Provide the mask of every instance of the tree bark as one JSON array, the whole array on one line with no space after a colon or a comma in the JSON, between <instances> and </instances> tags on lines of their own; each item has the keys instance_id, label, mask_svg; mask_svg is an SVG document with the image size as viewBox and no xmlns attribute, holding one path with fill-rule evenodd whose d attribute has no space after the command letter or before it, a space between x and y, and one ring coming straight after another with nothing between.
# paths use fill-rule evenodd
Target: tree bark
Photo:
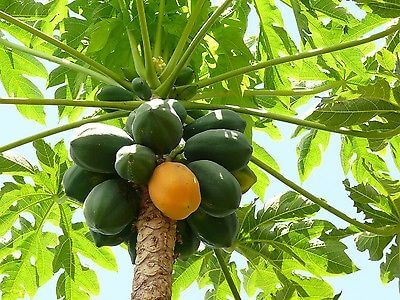
<instances>
[{"instance_id":1,"label":"tree bark","mask_svg":"<svg viewBox=\"0 0 400 300\"><path fill-rule=\"evenodd\" d=\"M166 217L155 207L150 199L147 189L142 193L142 200L140 212L136 225L138 233L136 248L136 255L134 275L131 300L162 300L171 299L172 291L172 274L174 258L174 248L176 236L176 222Z\"/></svg>"}]
</instances>

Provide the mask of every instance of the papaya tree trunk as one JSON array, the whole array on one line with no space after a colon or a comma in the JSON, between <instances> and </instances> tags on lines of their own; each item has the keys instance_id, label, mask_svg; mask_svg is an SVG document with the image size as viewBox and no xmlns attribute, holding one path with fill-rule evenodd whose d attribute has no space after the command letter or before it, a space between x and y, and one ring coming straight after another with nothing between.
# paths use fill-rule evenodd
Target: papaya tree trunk
<instances>
[{"instance_id":1,"label":"papaya tree trunk","mask_svg":"<svg viewBox=\"0 0 400 300\"><path fill-rule=\"evenodd\" d=\"M174 258L174 248L176 236L176 222L164 216L154 205L150 199L147 189L142 193L142 200L140 212L136 226L138 232L136 248L136 255L134 275L131 300L152 300L171 299L172 291L172 273Z\"/></svg>"}]
</instances>

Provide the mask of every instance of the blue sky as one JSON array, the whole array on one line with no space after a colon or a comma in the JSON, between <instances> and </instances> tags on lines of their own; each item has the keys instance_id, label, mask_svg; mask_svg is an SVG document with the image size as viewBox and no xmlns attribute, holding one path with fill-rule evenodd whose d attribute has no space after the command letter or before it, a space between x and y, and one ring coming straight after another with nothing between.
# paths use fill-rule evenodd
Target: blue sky
<instances>
[{"instance_id":1,"label":"blue sky","mask_svg":"<svg viewBox=\"0 0 400 300\"><path fill-rule=\"evenodd\" d=\"M390 300L398 299L397 283L393 282L385 286L381 284L379 277L379 262L369 262L367 253L361 253L356 250L351 239L345 239L349 248L346 252L361 270L353 274L347 276L329 279L337 292L343 291L341 300L370 299L381 299ZM322 166L313 172L309 179L302 186L311 191L316 195L328 200L330 204L352 216L356 215L351 202L348 198L341 183L345 177L340 167L339 153L340 149L340 137L334 133L331 138L331 142L324 156ZM48 115L47 126L42 126L22 118L14 107L3 104L0 108L0 146L29 135L57 126L56 108L47 108ZM118 247L114 249L119 265L118 273L110 272L97 268L101 289L101 294L93 299L105 300L110 299L129 299L132 276L132 266L128 255L125 250ZM266 135L256 134L256 141L265 147L270 154L280 163L282 174L300 184L297 169L296 146L299 140L290 138L295 126L284 124L279 124L285 138L280 141L272 141ZM265 201L278 196L288 190L286 186L271 178L271 184L267 190ZM55 278L39 290L35 299L55 299ZM203 299L203 293L194 286L185 293L182 299ZM290 11L285 10L284 14L288 20L286 25L294 40L298 42L298 35L293 25ZM34 162L34 156L31 144L17 148L16 151ZM321 218L325 218L338 226L345 227L345 223L325 211L317 215ZM63 138L67 143L74 131L70 131L62 135L57 135L46 139L53 143ZM249 30L250 34L257 30L254 16ZM389 162L395 176L399 178L398 174L392 162ZM6 180L7 176L0 175L0 184ZM247 201L254 198L250 192L246 197ZM52 90L46 92L46 97L52 97ZM6 96L4 91L0 89L0 96ZM40 86L44 87L44 82L37 81Z\"/></svg>"}]
</instances>

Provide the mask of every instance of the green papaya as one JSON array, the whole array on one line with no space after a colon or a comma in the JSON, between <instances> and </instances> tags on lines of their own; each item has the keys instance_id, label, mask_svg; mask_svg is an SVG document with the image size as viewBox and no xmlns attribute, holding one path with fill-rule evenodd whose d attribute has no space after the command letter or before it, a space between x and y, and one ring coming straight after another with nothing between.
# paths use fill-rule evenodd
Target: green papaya
<instances>
[{"instance_id":1,"label":"green papaya","mask_svg":"<svg viewBox=\"0 0 400 300\"><path fill-rule=\"evenodd\" d=\"M145 80L139 77L137 77L132 80L132 88L135 94L141 99L145 101L151 100L150 99L152 95L152 92L149 86Z\"/></svg>"},{"instance_id":2,"label":"green papaya","mask_svg":"<svg viewBox=\"0 0 400 300\"><path fill-rule=\"evenodd\" d=\"M136 258L136 253L137 235L137 231L133 231L128 238L128 242L127 240L128 246L128 252L130 256L131 261L134 266Z\"/></svg>"},{"instance_id":3,"label":"green papaya","mask_svg":"<svg viewBox=\"0 0 400 300\"><path fill-rule=\"evenodd\" d=\"M121 69L125 77L128 81L132 81L134 78L138 77L138 75L136 71L133 68L123 67Z\"/></svg>"},{"instance_id":4,"label":"green papaya","mask_svg":"<svg viewBox=\"0 0 400 300\"><path fill-rule=\"evenodd\" d=\"M114 126L98 123L91 123L80 126L76 135L72 140L70 144L70 154L72 159L76 164L85 169L90 171L102 173L115 173L114 166L117 152L121 147L133 144L133 139L123 130Z\"/></svg>"},{"instance_id":5,"label":"green papaya","mask_svg":"<svg viewBox=\"0 0 400 300\"><path fill-rule=\"evenodd\" d=\"M155 154L150 148L141 145L135 144L136 145L125 146L119 149L116 155L115 169L120 177L127 180L131 181L136 184L147 184L156 166L156 161L157 159Z\"/></svg>"},{"instance_id":6,"label":"green papaya","mask_svg":"<svg viewBox=\"0 0 400 300\"><path fill-rule=\"evenodd\" d=\"M255 173L247 166L244 167L238 170L232 171L233 176L236 178L239 183L241 188L242 194L246 193L257 181L257 177Z\"/></svg>"},{"instance_id":7,"label":"green papaya","mask_svg":"<svg viewBox=\"0 0 400 300\"><path fill-rule=\"evenodd\" d=\"M95 245L98 247L107 246L116 246L127 240L131 233L131 229L132 225L128 224L121 232L114 235L106 235L90 230L90 235L91 235Z\"/></svg>"},{"instance_id":8,"label":"green papaya","mask_svg":"<svg viewBox=\"0 0 400 300\"><path fill-rule=\"evenodd\" d=\"M199 237L203 242L212 247L220 248L224 247L225 248L232 246L236 238L237 234L239 230L239 224L238 219L235 212L229 215L221 218L214 217L207 214L202 209L198 209L187 218L187 220L192 229Z\"/></svg>"},{"instance_id":9,"label":"green papaya","mask_svg":"<svg viewBox=\"0 0 400 300\"><path fill-rule=\"evenodd\" d=\"M176 226L176 241L174 251L175 255L181 259L185 259L195 253L199 247L200 243L200 240L197 235L195 235L193 231L187 223L186 221L177 221Z\"/></svg>"},{"instance_id":10,"label":"green papaya","mask_svg":"<svg viewBox=\"0 0 400 300\"><path fill-rule=\"evenodd\" d=\"M132 132L134 140L139 144L149 147L157 154L167 154L178 145L182 137L183 131L182 124L178 116L169 110L164 108L158 107L160 108L153 108L143 111L137 113L132 125Z\"/></svg>"},{"instance_id":11,"label":"green papaya","mask_svg":"<svg viewBox=\"0 0 400 300\"><path fill-rule=\"evenodd\" d=\"M191 83L194 79L195 77L195 73L193 69L191 67L187 66L185 67L183 67L179 73L175 81L175 85L178 86L186 85Z\"/></svg>"},{"instance_id":12,"label":"green papaya","mask_svg":"<svg viewBox=\"0 0 400 300\"><path fill-rule=\"evenodd\" d=\"M132 124L134 119L136 115L136 111L134 110L135 111L131 111L128 117L124 127L124 129L132 138Z\"/></svg>"},{"instance_id":13,"label":"green papaya","mask_svg":"<svg viewBox=\"0 0 400 300\"><path fill-rule=\"evenodd\" d=\"M83 212L88 227L93 231L107 235L114 235L120 233L124 228L130 224L137 218L139 209L140 196L136 190L134 190L130 184L124 180L120 179L110 179L94 187L85 200Z\"/></svg>"},{"instance_id":14,"label":"green papaya","mask_svg":"<svg viewBox=\"0 0 400 300\"><path fill-rule=\"evenodd\" d=\"M102 87L99 91L96 96L98 100L103 101L111 101L115 102L115 101L119 102L124 101L133 101L135 97L133 93L121 87L112 85L107 85ZM104 109L105 111L110 112L115 111L115 109Z\"/></svg>"},{"instance_id":15,"label":"green papaya","mask_svg":"<svg viewBox=\"0 0 400 300\"><path fill-rule=\"evenodd\" d=\"M202 117L207 114L207 111L203 110L195 109L193 110L187 110L187 114L192 118L194 119L198 119L198 118Z\"/></svg>"},{"instance_id":16,"label":"green papaya","mask_svg":"<svg viewBox=\"0 0 400 300\"><path fill-rule=\"evenodd\" d=\"M152 99L151 101L144 103L136 109L136 115L140 114L142 112L152 109L160 108L169 110L175 114L177 114L181 121L183 122L186 120L187 114L186 110L182 104L178 101L174 99L165 99L167 100L159 99Z\"/></svg>"},{"instance_id":17,"label":"green papaya","mask_svg":"<svg viewBox=\"0 0 400 300\"><path fill-rule=\"evenodd\" d=\"M235 130L243 133L246 127L246 123L239 114L233 111L225 109L213 111L197 119L193 122L189 124L184 127L184 132L183 136L185 140L186 140L198 133L211 129L226 129Z\"/></svg>"},{"instance_id":18,"label":"green papaya","mask_svg":"<svg viewBox=\"0 0 400 300\"><path fill-rule=\"evenodd\" d=\"M240 132L232 130L220 129L211 129L197 134L188 139L185 145L184 151L186 158L190 161L203 160L211 160L226 168L229 172L244 167L249 162L252 152L252 147L245 136Z\"/></svg>"},{"instance_id":19,"label":"green papaya","mask_svg":"<svg viewBox=\"0 0 400 300\"><path fill-rule=\"evenodd\" d=\"M86 197L95 186L113 177L113 174L99 173L86 170L74 164L65 172L63 177L62 182L66 195L70 198L82 203L84 202Z\"/></svg>"},{"instance_id":20,"label":"green papaya","mask_svg":"<svg viewBox=\"0 0 400 300\"><path fill-rule=\"evenodd\" d=\"M196 85L187 85L185 86L173 87L169 95L170 98L187 101L188 100L192 99L197 93L198 89L198 86Z\"/></svg>"},{"instance_id":21,"label":"green papaya","mask_svg":"<svg viewBox=\"0 0 400 300\"><path fill-rule=\"evenodd\" d=\"M188 168L194 173L200 185L201 201L200 207L209 215L217 217L223 217L233 213L240 205L241 195L241 191L239 183L231 173L223 167L214 162L207 160L198 160L188 164Z\"/></svg>"}]
</instances>

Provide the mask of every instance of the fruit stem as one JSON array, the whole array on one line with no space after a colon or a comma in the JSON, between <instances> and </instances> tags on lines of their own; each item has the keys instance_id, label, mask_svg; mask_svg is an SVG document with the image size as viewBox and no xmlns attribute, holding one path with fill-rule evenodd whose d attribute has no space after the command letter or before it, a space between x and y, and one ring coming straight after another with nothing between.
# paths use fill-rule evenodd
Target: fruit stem
<instances>
[{"instance_id":1,"label":"fruit stem","mask_svg":"<svg viewBox=\"0 0 400 300\"><path fill-rule=\"evenodd\" d=\"M154 205L149 196L146 188L142 194L142 199L141 208L136 226L138 233L136 248L136 255L134 274L131 298L133 300L171 299L172 293L172 275L174 259L174 248L176 236L176 222L164 216Z\"/></svg>"},{"instance_id":2,"label":"fruit stem","mask_svg":"<svg viewBox=\"0 0 400 300\"><path fill-rule=\"evenodd\" d=\"M220 249L218 249L214 248L214 253L217 259L225 278L228 284L233 296L235 300L241 300L240 294L239 293L234 282L227 265L224 259Z\"/></svg>"},{"instance_id":3,"label":"fruit stem","mask_svg":"<svg viewBox=\"0 0 400 300\"><path fill-rule=\"evenodd\" d=\"M165 81L170 74L171 73L181 57L181 53L182 53L194 26L205 0L199 0L196 4L190 15L188 19L185 27L181 35L177 45L172 55L160 77L161 81Z\"/></svg>"},{"instance_id":4,"label":"fruit stem","mask_svg":"<svg viewBox=\"0 0 400 300\"><path fill-rule=\"evenodd\" d=\"M323 200L310 193L292 181L283 176L281 173L275 170L267 164L263 162L259 159L254 156L252 156L250 161L274 177L292 189L310 200L341 219L353 225L363 231L371 232L372 233L383 236L391 236L397 234L398 230L397 226L388 226L376 228L363 223L349 217L347 215L333 207Z\"/></svg>"},{"instance_id":5,"label":"fruit stem","mask_svg":"<svg viewBox=\"0 0 400 300\"><path fill-rule=\"evenodd\" d=\"M161 55L161 46L163 29L162 27L165 11L165 0L160 0L158 15L157 25L156 32L155 42L154 49L154 57L160 57Z\"/></svg>"},{"instance_id":6,"label":"fruit stem","mask_svg":"<svg viewBox=\"0 0 400 300\"><path fill-rule=\"evenodd\" d=\"M74 57L86 63L90 66L102 73L108 76L117 82L122 86L130 90L132 89L130 83L120 76L106 67L71 47L50 36L31 26L0 10L0 18L1 18L22 29L50 43Z\"/></svg>"},{"instance_id":7,"label":"fruit stem","mask_svg":"<svg viewBox=\"0 0 400 300\"><path fill-rule=\"evenodd\" d=\"M145 9L143 0L136 0L136 4L138 13L139 20L141 32L143 44L144 55L146 74L146 78L149 85L152 89L156 88L161 84L157 76L153 63L152 56L152 52L147 24L146 17Z\"/></svg>"},{"instance_id":8,"label":"fruit stem","mask_svg":"<svg viewBox=\"0 0 400 300\"><path fill-rule=\"evenodd\" d=\"M134 36L134 35L133 31L129 28L130 20L129 13L126 4L125 0L118 0L119 5L121 10L123 22L126 29L127 34L131 50L133 60L135 68L135 70L139 76L145 79L146 79L146 75L145 68L143 63L142 58L138 50L138 45Z\"/></svg>"},{"instance_id":9,"label":"fruit stem","mask_svg":"<svg viewBox=\"0 0 400 300\"><path fill-rule=\"evenodd\" d=\"M211 27L225 10L229 6L233 0L226 0L223 4L215 10L213 14L209 17L195 36L184 53L175 67L165 80L156 90L156 94L164 98L167 96L173 85L179 72L187 63L190 59L196 48L200 43Z\"/></svg>"},{"instance_id":10,"label":"fruit stem","mask_svg":"<svg viewBox=\"0 0 400 300\"><path fill-rule=\"evenodd\" d=\"M102 74L74 63L66 59L62 59L27 47L17 44L8 41L5 37L0 37L0 44L4 45L5 47L9 48L37 57L50 61L63 66L69 69L76 71L76 72L88 75L104 83L111 85L120 85L116 81Z\"/></svg>"},{"instance_id":11,"label":"fruit stem","mask_svg":"<svg viewBox=\"0 0 400 300\"><path fill-rule=\"evenodd\" d=\"M0 153L4 152L34 141L40 139L59 133L76 128L84 124L104 121L118 118L125 117L130 113L128 112L113 112L97 117L84 119L79 121L74 122L47 130L34 135L30 136L24 138L0 147Z\"/></svg>"},{"instance_id":12,"label":"fruit stem","mask_svg":"<svg viewBox=\"0 0 400 300\"><path fill-rule=\"evenodd\" d=\"M397 31L400 27L400 23L396 24L383 31L375 34L373 34L367 37L338 44L323 48L315 49L293 55L286 56L272 59L266 61L243 67L209 78L201 80L197 82L198 88L202 88L219 82L257 70L266 68L294 61L312 57L330 53L350 48L374 41L387 36Z\"/></svg>"}]
</instances>

